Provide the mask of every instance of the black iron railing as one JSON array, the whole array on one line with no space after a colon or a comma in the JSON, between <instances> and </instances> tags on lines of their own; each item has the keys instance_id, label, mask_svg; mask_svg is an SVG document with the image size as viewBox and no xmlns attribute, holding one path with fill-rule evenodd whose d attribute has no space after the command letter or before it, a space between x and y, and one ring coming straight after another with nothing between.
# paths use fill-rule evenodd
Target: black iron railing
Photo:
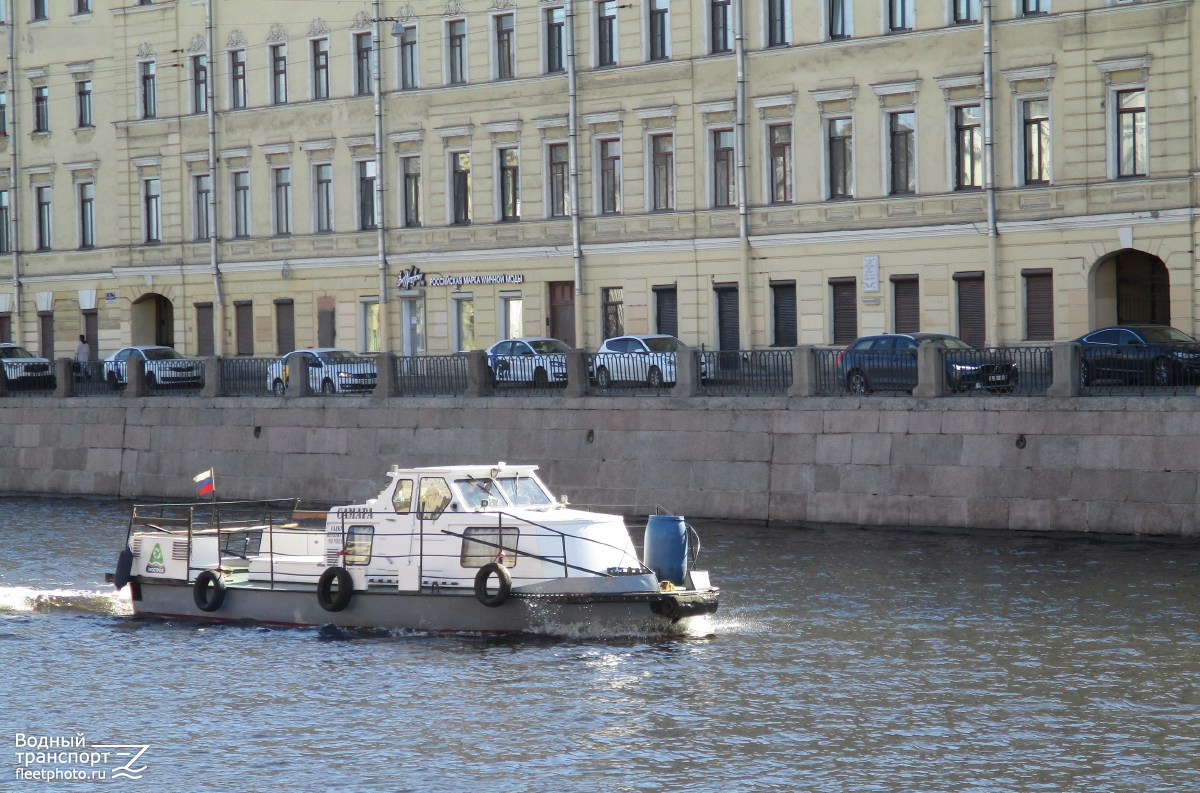
<instances>
[{"instance_id":1,"label":"black iron railing","mask_svg":"<svg viewBox=\"0 0 1200 793\"><path fill-rule=\"evenodd\" d=\"M124 363L111 363L104 361L72 362L72 390L75 396L120 396L124 379ZM111 373L112 377L107 376Z\"/></svg>"},{"instance_id":2,"label":"black iron railing","mask_svg":"<svg viewBox=\"0 0 1200 793\"><path fill-rule=\"evenodd\" d=\"M1080 378L1081 392L1086 395L1159 395L1194 394L1200 383L1200 344L1172 342L1168 344L1082 345L1080 352Z\"/></svg>"},{"instance_id":3,"label":"black iron railing","mask_svg":"<svg viewBox=\"0 0 1200 793\"><path fill-rule=\"evenodd\" d=\"M968 350L948 350L945 355L946 391L947 395L978 395L987 396L1002 395L1041 396L1047 393L1053 378L1051 346L987 348Z\"/></svg>"},{"instance_id":4,"label":"black iron railing","mask_svg":"<svg viewBox=\"0 0 1200 793\"><path fill-rule=\"evenodd\" d=\"M711 396L771 395L785 395L792 383L793 353L789 350L707 351L699 353L700 393Z\"/></svg>"},{"instance_id":5,"label":"black iron railing","mask_svg":"<svg viewBox=\"0 0 1200 793\"><path fill-rule=\"evenodd\" d=\"M394 360L395 386L397 393L402 396L457 396L466 393L468 381L468 358L463 355L433 356L396 356Z\"/></svg>"},{"instance_id":6,"label":"black iron railing","mask_svg":"<svg viewBox=\"0 0 1200 793\"><path fill-rule=\"evenodd\" d=\"M282 367L282 359L277 357L265 358L239 358L222 358L223 390L224 394L230 396L283 396L286 381Z\"/></svg>"},{"instance_id":7,"label":"black iron railing","mask_svg":"<svg viewBox=\"0 0 1200 793\"><path fill-rule=\"evenodd\" d=\"M567 384L567 371L566 356L561 354L526 356L489 356L488 364L493 394L499 396L559 396Z\"/></svg>"},{"instance_id":8,"label":"black iron railing","mask_svg":"<svg viewBox=\"0 0 1200 793\"><path fill-rule=\"evenodd\" d=\"M909 394L917 387L917 350L859 350L817 349L816 354L817 393L823 395L849 395L856 396Z\"/></svg>"},{"instance_id":9,"label":"black iron railing","mask_svg":"<svg viewBox=\"0 0 1200 793\"><path fill-rule=\"evenodd\" d=\"M601 396L670 396L676 380L676 358L674 352L654 353L619 353L600 352L586 354L586 363L594 393Z\"/></svg>"}]
</instances>

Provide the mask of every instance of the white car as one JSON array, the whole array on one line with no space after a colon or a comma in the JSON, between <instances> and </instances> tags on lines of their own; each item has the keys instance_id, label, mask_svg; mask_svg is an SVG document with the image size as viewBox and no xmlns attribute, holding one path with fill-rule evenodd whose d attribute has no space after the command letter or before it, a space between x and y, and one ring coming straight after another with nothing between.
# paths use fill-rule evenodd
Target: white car
<instances>
[{"instance_id":1,"label":"white car","mask_svg":"<svg viewBox=\"0 0 1200 793\"><path fill-rule=\"evenodd\" d=\"M204 383L204 360L187 358L171 347L161 346L129 346L121 349L103 361L104 377L111 389L118 390L127 384L127 361L139 358L145 361L145 384L148 389L159 387L202 387Z\"/></svg>"},{"instance_id":2,"label":"white car","mask_svg":"<svg viewBox=\"0 0 1200 793\"><path fill-rule=\"evenodd\" d=\"M567 379L566 354L572 349L560 340L552 338L519 338L501 341L487 349L488 363L495 383L527 383L536 388L545 388L554 383L566 384Z\"/></svg>"},{"instance_id":3,"label":"white car","mask_svg":"<svg viewBox=\"0 0 1200 793\"><path fill-rule=\"evenodd\" d=\"M325 395L374 392L377 380L377 366L371 359L340 348L311 348L290 353L281 360L273 362L267 367L267 386L276 396L283 396L288 385L289 372L286 362L290 355L302 354L308 359L309 375L309 384L311 392Z\"/></svg>"},{"instance_id":4,"label":"white car","mask_svg":"<svg viewBox=\"0 0 1200 793\"><path fill-rule=\"evenodd\" d=\"M606 389L615 383L642 384L651 388L661 388L676 381L676 352L691 350L688 346L673 336L657 335L629 335L611 338L604 341L593 358L592 374L597 388Z\"/></svg>"},{"instance_id":5,"label":"white car","mask_svg":"<svg viewBox=\"0 0 1200 793\"><path fill-rule=\"evenodd\" d=\"M11 343L0 344L0 355L9 390L29 390L52 389L57 386L52 362L48 359L37 357L23 348Z\"/></svg>"}]
</instances>

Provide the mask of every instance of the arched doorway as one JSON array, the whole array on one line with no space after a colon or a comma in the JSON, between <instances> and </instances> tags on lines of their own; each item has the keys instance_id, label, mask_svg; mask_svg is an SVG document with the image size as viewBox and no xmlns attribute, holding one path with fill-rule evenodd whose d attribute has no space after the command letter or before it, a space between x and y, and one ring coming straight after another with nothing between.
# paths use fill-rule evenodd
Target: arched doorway
<instances>
[{"instance_id":1,"label":"arched doorway","mask_svg":"<svg viewBox=\"0 0 1200 793\"><path fill-rule=\"evenodd\" d=\"M131 307L131 340L133 345L156 345L174 347L174 329L173 306L170 300L159 294L147 294L135 301Z\"/></svg>"},{"instance_id":2,"label":"arched doorway","mask_svg":"<svg viewBox=\"0 0 1200 793\"><path fill-rule=\"evenodd\" d=\"M1124 249L1100 259L1093 269L1090 290L1092 298L1092 328L1121 324L1145 323L1171 325L1169 282L1168 270L1161 259L1145 252L1132 249Z\"/></svg>"}]
</instances>

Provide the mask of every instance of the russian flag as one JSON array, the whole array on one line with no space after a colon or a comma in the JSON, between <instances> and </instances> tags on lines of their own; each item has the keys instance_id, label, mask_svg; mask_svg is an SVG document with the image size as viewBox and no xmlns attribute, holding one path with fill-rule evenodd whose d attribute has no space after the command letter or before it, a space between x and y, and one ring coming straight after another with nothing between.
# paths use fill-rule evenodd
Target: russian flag
<instances>
[{"instance_id":1,"label":"russian flag","mask_svg":"<svg viewBox=\"0 0 1200 793\"><path fill-rule=\"evenodd\" d=\"M198 484L198 494L202 496L213 493L215 491L213 475L213 471L211 469L194 477L194 481Z\"/></svg>"}]
</instances>

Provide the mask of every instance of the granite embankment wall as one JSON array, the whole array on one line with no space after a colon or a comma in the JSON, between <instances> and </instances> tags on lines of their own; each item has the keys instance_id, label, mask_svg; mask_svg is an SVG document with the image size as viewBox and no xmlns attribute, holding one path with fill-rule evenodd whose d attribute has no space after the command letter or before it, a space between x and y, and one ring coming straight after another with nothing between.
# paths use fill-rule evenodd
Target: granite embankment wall
<instances>
[{"instance_id":1,"label":"granite embankment wall","mask_svg":"<svg viewBox=\"0 0 1200 793\"><path fill-rule=\"evenodd\" d=\"M299 497L340 504L377 494L387 467L497 461L539 463L551 487L577 503L605 505L659 504L692 517L800 522L1175 534L1197 533L1197 473L1200 469L1200 401L1193 397L1132 398L693 398L294 399L106 398L38 399L0 399L0 489L5 492L191 498L195 473L215 467L222 498Z\"/></svg>"}]
</instances>

